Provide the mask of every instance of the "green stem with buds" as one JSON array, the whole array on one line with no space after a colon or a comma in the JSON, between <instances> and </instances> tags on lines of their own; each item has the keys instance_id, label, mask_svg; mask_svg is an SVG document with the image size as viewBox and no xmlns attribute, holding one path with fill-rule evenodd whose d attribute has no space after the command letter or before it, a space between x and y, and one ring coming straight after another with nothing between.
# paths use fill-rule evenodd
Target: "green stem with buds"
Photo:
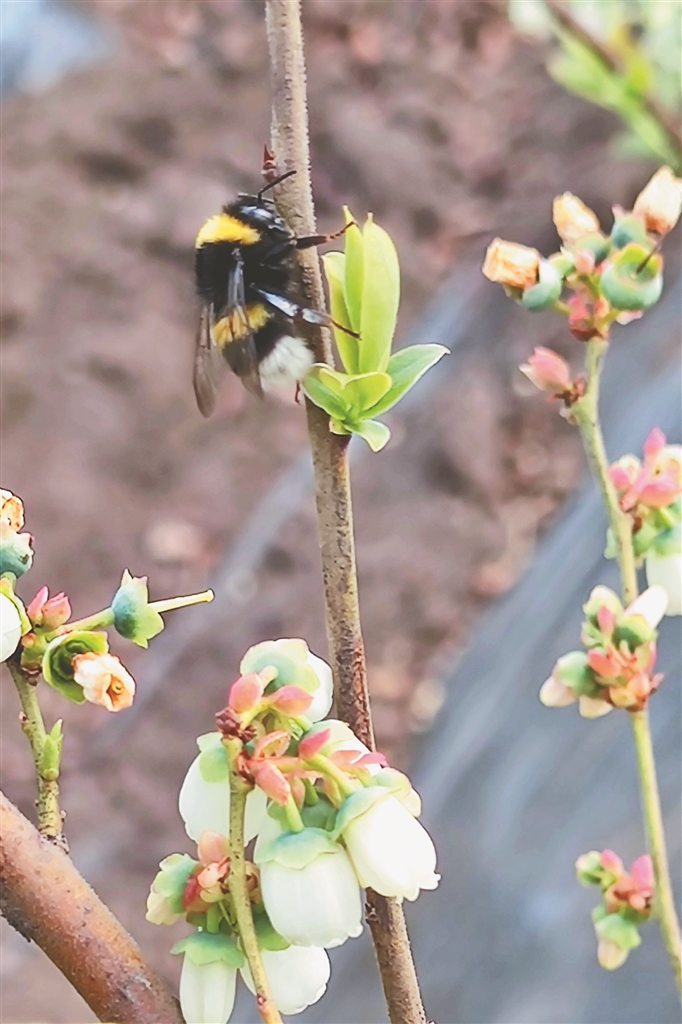
<instances>
[{"instance_id":1,"label":"green stem with buds","mask_svg":"<svg viewBox=\"0 0 682 1024\"><path fill-rule=\"evenodd\" d=\"M33 756L38 790L37 808L39 833L65 847L66 845L62 832L62 816L59 803L59 789L57 781L58 766L53 766L51 771L44 772L42 761L47 737L47 733L37 697L35 682L29 680L15 661L10 660L6 663L16 688L22 708L21 727L29 742Z\"/></svg>"},{"instance_id":2,"label":"green stem with buds","mask_svg":"<svg viewBox=\"0 0 682 1024\"><path fill-rule=\"evenodd\" d=\"M682 946L666 848L663 820L648 713L645 707L642 711L629 712L635 747L647 843L653 864L655 877L655 909L678 989L682 995ZM637 596L638 588L630 518L621 510L609 470L609 465L599 419L599 385L601 369L608 342L596 339L588 342L586 364L586 390L584 396L572 406L572 412L581 432L585 449L605 506L614 538L620 574L623 601L628 606Z\"/></svg>"},{"instance_id":3,"label":"green stem with buds","mask_svg":"<svg viewBox=\"0 0 682 1024\"><path fill-rule=\"evenodd\" d=\"M228 757L230 784L230 813L229 817L230 869L228 880L229 891L233 901L241 945L247 960L256 993L257 1008L264 1024L282 1024L263 965L254 924L249 893L247 886L244 852L244 824L246 800L250 788L238 771L238 762L242 749L241 741L235 738L225 738L224 743Z\"/></svg>"}]
</instances>

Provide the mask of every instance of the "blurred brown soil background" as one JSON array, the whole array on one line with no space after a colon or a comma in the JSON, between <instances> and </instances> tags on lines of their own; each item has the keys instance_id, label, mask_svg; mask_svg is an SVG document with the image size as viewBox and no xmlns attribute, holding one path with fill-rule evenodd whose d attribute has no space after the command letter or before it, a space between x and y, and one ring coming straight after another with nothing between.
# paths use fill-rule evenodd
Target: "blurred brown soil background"
<instances>
[{"instance_id":1,"label":"blurred brown soil background","mask_svg":"<svg viewBox=\"0 0 682 1024\"><path fill-rule=\"evenodd\" d=\"M256 187L269 120L267 55L260 2L94 0L79 7L108 24L116 44L110 60L69 77L45 94L13 96L4 103L2 141L2 486L22 495L36 543L35 567L18 588L26 600L43 584L69 592L76 616L108 604L123 568L148 576L154 598L204 589L275 477L306 447L305 417L291 396L259 403L228 377L214 419L203 422L195 407L190 382L195 309L191 271L193 239L200 222L236 191ZM551 197L564 189L579 193L607 221L610 201L630 202L650 168L613 159L607 145L616 121L554 87L542 67L542 53L514 35L499 4L483 1L382 3L307 0L304 6L310 92L314 190L321 229L337 228L344 202L361 218L370 209L395 238L404 274L399 336L417 329L426 304L455 267L475 266L493 234L557 248L548 226ZM393 438L384 454L359 460L353 476L362 606L379 747L402 767L442 702L441 671L452 662L488 601L511 586L531 556L537 540L583 470L575 436L553 407L526 387L516 368L536 343L553 344L576 356L557 319L523 317L507 350L492 354L487 338L422 401L389 417ZM145 923L144 899L159 858L190 847L176 811L176 794L200 733L210 730L245 648L267 637L304 635L319 654L326 651L312 500L308 497L268 550L258 571L240 581L228 621L189 650L105 759L95 749L106 714L96 707L73 708L48 691L42 694L46 718L65 717L64 767L61 781L66 827L77 861L159 969L175 982L180 965L167 953L176 932ZM3 925L3 1023L90 1021L93 1016L41 955ZM17 721L16 697L3 678L2 787L27 815L33 815L32 763ZM133 673L152 655L121 643L114 646Z\"/></svg>"}]
</instances>

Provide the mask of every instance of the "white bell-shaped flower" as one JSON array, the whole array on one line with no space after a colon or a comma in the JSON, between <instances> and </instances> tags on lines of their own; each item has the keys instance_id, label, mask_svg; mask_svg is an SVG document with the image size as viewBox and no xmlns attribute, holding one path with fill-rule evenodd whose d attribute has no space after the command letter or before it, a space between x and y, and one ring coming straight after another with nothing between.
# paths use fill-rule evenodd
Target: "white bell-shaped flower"
<instances>
[{"instance_id":1,"label":"white bell-shaped flower","mask_svg":"<svg viewBox=\"0 0 682 1024\"><path fill-rule=\"evenodd\" d=\"M294 1014L302 1012L305 1008L317 1002L325 992L331 971L329 959L324 949L315 947L292 946L282 950L271 950L261 949L261 957L277 1008L284 1014ZM255 991L248 966L246 963L241 969L242 976L251 993Z\"/></svg>"},{"instance_id":2,"label":"white bell-shaped flower","mask_svg":"<svg viewBox=\"0 0 682 1024\"><path fill-rule=\"evenodd\" d=\"M362 905L358 881L346 851L320 829L305 829L298 833L280 833L271 841L262 842L265 832L260 833L254 857L260 869L260 886L266 911L275 930L289 943L300 946L317 946L331 948L342 944L347 938L358 936L362 930Z\"/></svg>"},{"instance_id":3,"label":"white bell-shaped flower","mask_svg":"<svg viewBox=\"0 0 682 1024\"><path fill-rule=\"evenodd\" d=\"M659 554L651 550L646 557L646 575L649 586L657 585L663 588L668 596L668 602L666 614L670 616L682 615L682 552L673 551L668 554Z\"/></svg>"},{"instance_id":4,"label":"white bell-shaped flower","mask_svg":"<svg viewBox=\"0 0 682 1024\"><path fill-rule=\"evenodd\" d=\"M313 700L306 713L306 717L313 722L320 721L326 717L332 705L333 699L333 680L331 668L325 661L309 651L307 657L307 663L313 670L317 676L320 685L313 695Z\"/></svg>"},{"instance_id":5,"label":"white bell-shaped flower","mask_svg":"<svg viewBox=\"0 0 682 1024\"><path fill-rule=\"evenodd\" d=\"M229 836L230 788L226 754L220 742L219 734L215 732L216 741L201 737L204 748L190 765L179 793L179 810L189 837L197 843L204 831L217 832L225 836ZM247 795L245 815L245 842L249 842L258 832L266 817L267 796L257 787Z\"/></svg>"},{"instance_id":6,"label":"white bell-shaped flower","mask_svg":"<svg viewBox=\"0 0 682 1024\"><path fill-rule=\"evenodd\" d=\"M0 593L0 662L6 661L15 651L19 643L22 633L21 621L18 610L12 601L4 594Z\"/></svg>"},{"instance_id":7,"label":"white bell-shaped flower","mask_svg":"<svg viewBox=\"0 0 682 1024\"><path fill-rule=\"evenodd\" d=\"M182 968L179 987L179 994L182 1011L186 1024L227 1024L234 1007L237 972L236 968L221 960L201 964L193 962L189 956L185 955Z\"/></svg>"},{"instance_id":8,"label":"white bell-shaped flower","mask_svg":"<svg viewBox=\"0 0 682 1024\"><path fill-rule=\"evenodd\" d=\"M389 793L384 795L378 785L349 796L340 811L338 824L361 887L371 888L385 896L415 900L421 889L436 889L440 876L435 873L436 853L432 840L424 828L399 799Z\"/></svg>"}]
</instances>

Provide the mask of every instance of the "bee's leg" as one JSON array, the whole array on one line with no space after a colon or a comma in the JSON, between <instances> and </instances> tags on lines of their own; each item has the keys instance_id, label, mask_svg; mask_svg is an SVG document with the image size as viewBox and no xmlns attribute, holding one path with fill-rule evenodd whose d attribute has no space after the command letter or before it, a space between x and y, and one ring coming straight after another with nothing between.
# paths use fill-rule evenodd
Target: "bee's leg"
<instances>
[{"instance_id":1,"label":"bee's leg","mask_svg":"<svg viewBox=\"0 0 682 1024\"><path fill-rule=\"evenodd\" d=\"M334 233L305 236L295 240L295 245L296 249L301 250L321 245L329 242L343 235L348 228L353 225L357 226L355 221L351 221L342 228Z\"/></svg>"},{"instance_id":2,"label":"bee's leg","mask_svg":"<svg viewBox=\"0 0 682 1024\"><path fill-rule=\"evenodd\" d=\"M297 381L296 384L295 396L295 400L296 404L301 404L301 385L300 381Z\"/></svg>"}]
</instances>

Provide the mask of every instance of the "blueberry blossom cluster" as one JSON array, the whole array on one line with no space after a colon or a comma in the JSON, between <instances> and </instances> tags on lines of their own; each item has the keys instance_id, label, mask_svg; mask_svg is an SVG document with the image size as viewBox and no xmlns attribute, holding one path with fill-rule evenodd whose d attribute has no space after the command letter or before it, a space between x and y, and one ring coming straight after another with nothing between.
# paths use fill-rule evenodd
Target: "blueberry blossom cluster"
<instances>
[{"instance_id":1,"label":"blueberry blossom cluster","mask_svg":"<svg viewBox=\"0 0 682 1024\"><path fill-rule=\"evenodd\" d=\"M580 637L586 650L570 652L557 660L551 675L540 689L540 699L547 707L562 707L578 701L580 715L586 718L600 717L617 707L633 710L641 709L660 683L663 675L653 673L656 659L656 627L665 614L667 599L665 591L659 586L650 587L625 609L616 594L608 588L600 585L594 588L583 608L585 616Z\"/></svg>"},{"instance_id":2,"label":"blueberry blossom cluster","mask_svg":"<svg viewBox=\"0 0 682 1024\"><path fill-rule=\"evenodd\" d=\"M197 858L176 854L163 861L149 893L147 919L156 924L170 924L183 917L196 929L173 948L184 955L180 986L181 1005L187 1024L214 1024L227 1021L233 1008L237 972L255 992L247 933L253 927L263 968L277 1009L284 1014L298 1013L322 997L331 971L326 950L359 935L362 929L362 887L370 887L383 895L409 900L438 885L435 848L418 819L420 801L406 776L386 766L385 757L367 748L343 722L325 718L332 705L332 675L328 664L311 653L303 639L284 639L256 644L242 659L239 678L230 686L227 707L216 716L218 730L198 738L199 754L190 766L179 794L179 808L189 837L197 843ZM239 876L243 864L250 911L246 929L238 916ZM242 836L234 836L233 802L241 788L246 794ZM243 845L256 838L251 861L243 862Z\"/></svg>"},{"instance_id":3,"label":"blueberry blossom cluster","mask_svg":"<svg viewBox=\"0 0 682 1024\"><path fill-rule=\"evenodd\" d=\"M645 440L642 460L631 454L625 455L610 466L610 474L621 508L631 521L634 552L639 562L645 561L648 584L662 585L668 596L667 615L682 615L682 445L667 445L665 434L658 428L654 428ZM611 530L607 545L607 554L615 557L615 545Z\"/></svg>"},{"instance_id":4,"label":"blueberry blossom cluster","mask_svg":"<svg viewBox=\"0 0 682 1024\"><path fill-rule=\"evenodd\" d=\"M627 960L630 951L641 944L638 926L651 918L654 889L654 876L651 858L646 854L636 858L627 873L620 857L611 850L607 849L602 851L591 851L580 856L576 862L576 873L579 882L586 886L596 885L601 889L602 901L591 913L597 939L597 957L600 965L606 970L616 970Z\"/></svg>"}]
</instances>

